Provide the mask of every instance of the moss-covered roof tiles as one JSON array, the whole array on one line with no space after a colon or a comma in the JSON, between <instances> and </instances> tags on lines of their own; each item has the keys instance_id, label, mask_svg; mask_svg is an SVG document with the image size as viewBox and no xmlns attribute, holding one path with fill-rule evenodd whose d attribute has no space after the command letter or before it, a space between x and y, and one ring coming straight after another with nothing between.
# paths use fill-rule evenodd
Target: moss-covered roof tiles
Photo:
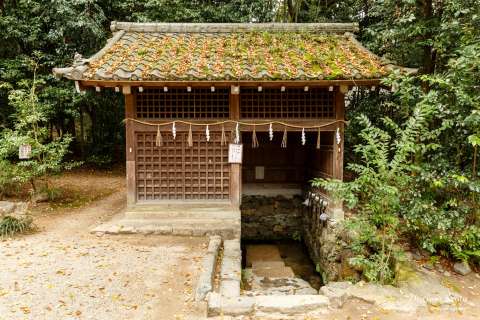
<instances>
[{"instance_id":1,"label":"moss-covered roof tiles","mask_svg":"<svg viewBox=\"0 0 480 320\"><path fill-rule=\"evenodd\" d=\"M153 24L148 24L151 28L140 28L138 24L130 24L120 30L101 52L73 68L75 72L65 72L63 76L77 80L117 80L196 81L252 80L257 81L292 80L327 80L378 79L387 75L390 71L380 59L358 44L351 34L342 32L341 28L333 31L323 28L284 28L272 27L239 29L232 26L229 30L217 29L213 32L204 23L201 31L183 26L180 30L163 29Z\"/></svg>"}]
</instances>

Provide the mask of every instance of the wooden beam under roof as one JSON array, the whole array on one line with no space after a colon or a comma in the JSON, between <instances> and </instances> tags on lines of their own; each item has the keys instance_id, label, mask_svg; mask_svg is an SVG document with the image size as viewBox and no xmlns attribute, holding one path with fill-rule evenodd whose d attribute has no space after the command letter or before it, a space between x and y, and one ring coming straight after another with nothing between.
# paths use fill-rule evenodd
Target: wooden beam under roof
<instances>
[{"instance_id":1,"label":"wooden beam under roof","mask_svg":"<svg viewBox=\"0 0 480 320\"><path fill-rule=\"evenodd\" d=\"M358 80L353 79L349 80L311 80L299 81L295 80L261 81L240 81L234 80L212 81L194 81L190 80L180 81L127 81L105 80L85 80L81 81L81 85L85 87L93 87L97 86L104 87L121 87L125 86L136 87L185 87L189 86L194 87L212 87L210 86L223 87L237 86L244 87L256 87L261 86L266 88L270 87L302 87L306 86L315 87L342 86L365 86L380 85L381 79L360 79Z\"/></svg>"}]
</instances>

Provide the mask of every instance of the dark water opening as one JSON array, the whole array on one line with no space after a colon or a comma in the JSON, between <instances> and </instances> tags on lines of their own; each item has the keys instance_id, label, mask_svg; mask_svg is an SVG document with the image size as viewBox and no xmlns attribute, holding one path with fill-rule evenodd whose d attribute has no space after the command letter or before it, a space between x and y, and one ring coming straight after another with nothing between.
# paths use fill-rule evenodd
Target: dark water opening
<instances>
[{"instance_id":1,"label":"dark water opening","mask_svg":"<svg viewBox=\"0 0 480 320\"><path fill-rule=\"evenodd\" d=\"M254 264L266 267L266 279L269 275L273 278L282 278L291 277L300 278L308 282L314 289L318 290L322 284L322 280L321 276L316 270L316 266L310 257L307 249L303 242L292 240L242 240L241 244L242 248L242 269L252 268ZM271 269L267 266L270 265Z\"/></svg>"}]
</instances>

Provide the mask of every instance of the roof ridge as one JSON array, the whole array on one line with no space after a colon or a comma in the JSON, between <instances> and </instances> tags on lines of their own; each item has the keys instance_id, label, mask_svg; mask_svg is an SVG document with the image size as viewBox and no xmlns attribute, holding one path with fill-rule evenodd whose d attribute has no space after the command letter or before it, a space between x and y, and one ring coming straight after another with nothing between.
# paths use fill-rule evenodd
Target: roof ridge
<instances>
[{"instance_id":1,"label":"roof ridge","mask_svg":"<svg viewBox=\"0 0 480 320\"><path fill-rule=\"evenodd\" d=\"M358 32L359 28L358 23L145 23L123 22L111 21L111 31L114 32L121 30L136 32L153 32L176 33L230 33L258 31L277 32L303 32L333 33Z\"/></svg>"}]
</instances>

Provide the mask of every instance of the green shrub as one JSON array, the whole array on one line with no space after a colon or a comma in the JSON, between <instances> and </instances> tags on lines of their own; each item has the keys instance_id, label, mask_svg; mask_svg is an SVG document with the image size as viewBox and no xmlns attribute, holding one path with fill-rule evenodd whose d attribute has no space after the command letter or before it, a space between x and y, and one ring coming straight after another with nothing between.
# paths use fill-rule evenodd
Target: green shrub
<instances>
[{"instance_id":1,"label":"green shrub","mask_svg":"<svg viewBox=\"0 0 480 320\"><path fill-rule=\"evenodd\" d=\"M33 230L33 222L31 218L32 217L18 218L10 216L5 216L0 222L0 236L4 237L27 232Z\"/></svg>"},{"instance_id":2,"label":"green shrub","mask_svg":"<svg viewBox=\"0 0 480 320\"><path fill-rule=\"evenodd\" d=\"M16 181L16 167L6 160L0 159L0 200L6 195L10 193L16 189L19 185Z\"/></svg>"},{"instance_id":3,"label":"green shrub","mask_svg":"<svg viewBox=\"0 0 480 320\"><path fill-rule=\"evenodd\" d=\"M357 236L351 244L355 257L351 258L350 263L362 271L365 278L370 281L385 283L394 283L394 272L395 262L403 254L398 245L399 236L397 232L400 222L399 214L402 204L404 191L410 188L413 177L409 174L414 166L410 161L411 157L418 149L417 137L427 130L425 124L431 112L431 108L419 106L412 117L407 121L404 128L397 127L388 119L383 119L386 125L392 127L396 135L396 140L387 132L375 126L364 116L359 117L359 121L365 127L359 134L364 143L356 146L354 150L362 159L361 163L351 164L347 167L356 174L356 180L344 183L337 180L314 179L313 185L327 190L336 198L344 199L349 208L355 208L357 215L346 224Z\"/></svg>"},{"instance_id":4,"label":"green shrub","mask_svg":"<svg viewBox=\"0 0 480 320\"><path fill-rule=\"evenodd\" d=\"M477 197L480 188L478 180L472 180L455 172L425 166L418 170L410 190L404 193L405 203L400 213L404 221L402 231L419 246L433 254L439 254L447 257L465 261L478 261L480 248L480 233L478 203Z\"/></svg>"}]
</instances>

